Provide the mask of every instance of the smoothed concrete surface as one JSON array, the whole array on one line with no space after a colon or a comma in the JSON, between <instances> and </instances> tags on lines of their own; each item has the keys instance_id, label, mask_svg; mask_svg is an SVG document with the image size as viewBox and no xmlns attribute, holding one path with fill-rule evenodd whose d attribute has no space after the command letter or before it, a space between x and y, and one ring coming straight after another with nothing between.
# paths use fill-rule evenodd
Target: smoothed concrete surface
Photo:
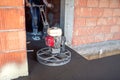
<instances>
[{"instance_id":1,"label":"smoothed concrete surface","mask_svg":"<svg viewBox=\"0 0 120 80\"><path fill-rule=\"evenodd\" d=\"M104 58L93 60L88 60L83 57L71 49L67 47L72 53L72 60L67 64L63 66L55 67L50 67L43 65L39 63L38 62L36 59L36 51L41 48L44 47L45 47L44 42L45 41L41 42L37 41L35 42L30 42L32 43L28 45L29 50L30 49L35 49L35 52L33 53L28 53L28 57L29 71L29 76L27 77L22 77L14 80L120 80L120 55L116 55Z\"/></svg>"}]
</instances>

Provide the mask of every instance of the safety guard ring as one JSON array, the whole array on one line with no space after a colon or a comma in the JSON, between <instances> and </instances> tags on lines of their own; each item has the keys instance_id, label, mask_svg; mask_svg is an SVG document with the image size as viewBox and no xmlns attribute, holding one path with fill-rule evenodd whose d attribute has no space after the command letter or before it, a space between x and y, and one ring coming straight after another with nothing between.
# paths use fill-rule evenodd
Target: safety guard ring
<instances>
[{"instance_id":1,"label":"safety guard ring","mask_svg":"<svg viewBox=\"0 0 120 80\"><path fill-rule=\"evenodd\" d=\"M71 57L71 52L69 50L65 49L66 50L62 53L57 53L54 55L52 54L49 48L50 47L45 47L47 48L43 48L37 51L37 59L39 62L39 63L49 66L60 66L68 63L69 61L70 63Z\"/></svg>"}]
</instances>

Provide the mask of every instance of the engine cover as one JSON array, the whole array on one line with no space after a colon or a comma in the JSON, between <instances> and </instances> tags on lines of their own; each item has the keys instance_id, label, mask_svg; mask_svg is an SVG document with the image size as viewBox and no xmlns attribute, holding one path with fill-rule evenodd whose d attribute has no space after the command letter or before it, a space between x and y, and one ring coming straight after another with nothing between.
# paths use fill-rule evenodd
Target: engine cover
<instances>
[{"instance_id":1,"label":"engine cover","mask_svg":"<svg viewBox=\"0 0 120 80\"><path fill-rule=\"evenodd\" d=\"M48 28L47 33L49 34L47 35L54 36L62 36L62 30L60 28L56 27L51 27L53 28Z\"/></svg>"}]
</instances>

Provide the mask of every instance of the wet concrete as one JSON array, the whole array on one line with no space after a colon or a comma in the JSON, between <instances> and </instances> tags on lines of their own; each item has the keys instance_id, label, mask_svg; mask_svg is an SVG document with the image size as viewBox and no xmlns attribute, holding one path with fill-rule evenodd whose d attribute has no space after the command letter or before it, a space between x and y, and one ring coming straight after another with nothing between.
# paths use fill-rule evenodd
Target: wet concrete
<instances>
[{"instance_id":1,"label":"wet concrete","mask_svg":"<svg viewBox=\"0 0 120 80\"><path fill-rule=\"evenodd\" d=\"M38 62L36 59L36 51L41 48L44 47L45 47L44 41L34 41L36 42L32 42L28 45L28 49L35 49L35 52L33 53L28 53L28 57L29 71L29 76L27 77L22 77L14 80L120 80L120 55L117 55L109 57L93 60L87 60L71 49L67 47L72 53L72 60L67 64L63 66L55 67L50 67L43 65L39 63Z\"/></svg>"}]
</instances>

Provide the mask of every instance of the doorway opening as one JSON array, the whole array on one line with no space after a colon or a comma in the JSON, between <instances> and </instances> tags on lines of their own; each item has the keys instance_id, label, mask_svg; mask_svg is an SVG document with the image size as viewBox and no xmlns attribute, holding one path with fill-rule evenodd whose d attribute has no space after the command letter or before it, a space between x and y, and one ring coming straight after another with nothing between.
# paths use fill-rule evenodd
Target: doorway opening
<instances>
[{"instance_id":1,"label":"doorway opening","mask_svg":"<svg viewBox=\"0 0 120 80\"><path fill-rule=\"evenodd\" d=\"M48 27L58 27L62 29L62 32L65 37L55 37L58 38L54 40L57 40L55 41L59 43L61 42L65 43L65 42L65 40L68 45L71 44L72 38L73 22L74 18L73 20L74 14L73 16L74 10L74 0L71 1L73 2L66 0L52 0L48 3L52 3L54 6L55 7L51 9L49 8L44 8L46 16L46 18L50 26ZM30 12L30 8L28 7L26 7L26 25L27 41L28 45L27 43L28 58L29 57L33 56L31 57L35 59L33 60L39 59L36 57L38 57L37 55L38 51L46 47L45 42L45 40L43 39L37 40L33 40L32 35L33 37L32 20L31 14ZM38 23L38 32L44 31L43 27L44 29L44 26L42 21L42 19L40 23ZM59 53L62 48L63 52L65 50L65 44L64 45L63 43L64 47L57 49L58 52L59 50ZM56 53L55 50L52 51ZM40 19L42 18L40 17L39 17ZM62 46L61 44L60 47ZM45 56L47 56L46 54ZM61 40L58 40L59 39ZM32 54L29 54L30 53ZM29 64L29 61L28 62Z\"/></svg>"},{"instance_id":2,"label":"doorway opening","mask_svg":"<svg viewBox=\"0 0 120 80\"><path fill-rule=\"evenodd\" d=\"M25 10L26 8L26 28L27 42L28 43L27 46L28 56L29 56L33 55L32 56L34 59L35 61L37 58L37 56L36 55L38 51L42 48L46 47L45 44L45 43L44 39L36 40L34 40L33 35L34 35L33 33L34 31L32 23L32 15L30 9L30 7L26 7ZM63 25L62 27L60 26L61 24L60 20L61 21L60 17L61 15L61 9L62 11L61 6L61 0L50 0L52 1L48 0L49 1L50 1L49 3L53 4L53 6L55 7L51 8L44 7L45 14L47 21L49 25L49 27L57 27L62 28L63 31ZM42 18L41 14L39 18L40 20L41 21L37 23L38 28L38 32L42 32L44 31L43 27L44 29L44 23L42 19ZM41 39L41 35L37 35L40 36ZM29 54L30 52L31 54Z\"/></svg>"},{"instance_id":3,"label":"doorway opening","mask_svg":"<svg viewBox=\"0 0 120 80\"><path fill-rule=\"evenodd\" d=\"M38 10L35 12L39 13L37 16L37 21L35 21L35 19L33 20L34 15L33 17L31 10L31 7L27 7L26 5L25 9L26 21L26 28L27 40L33 40L34 42L34 38L32 38L32 34L33 36L35 31L33 28L33 26L34 22L36 26L37 24L37 32L39 33L38 37L39 35L41 39L38 40L42 40L43 33L44 23L42 19L42 16L44 17L44 15L42 15L41 17L40 10L39 8L35 9ZM42 5L44 5L44 8L43 7L45 15L47 21L49 25L49 27L60 27L60 13L61 1L59 0L47 0L49 4L50 3L53 4L54 7L53 8L49 8L45 6L43 2Z\"/></svg>"}]
</instances>

